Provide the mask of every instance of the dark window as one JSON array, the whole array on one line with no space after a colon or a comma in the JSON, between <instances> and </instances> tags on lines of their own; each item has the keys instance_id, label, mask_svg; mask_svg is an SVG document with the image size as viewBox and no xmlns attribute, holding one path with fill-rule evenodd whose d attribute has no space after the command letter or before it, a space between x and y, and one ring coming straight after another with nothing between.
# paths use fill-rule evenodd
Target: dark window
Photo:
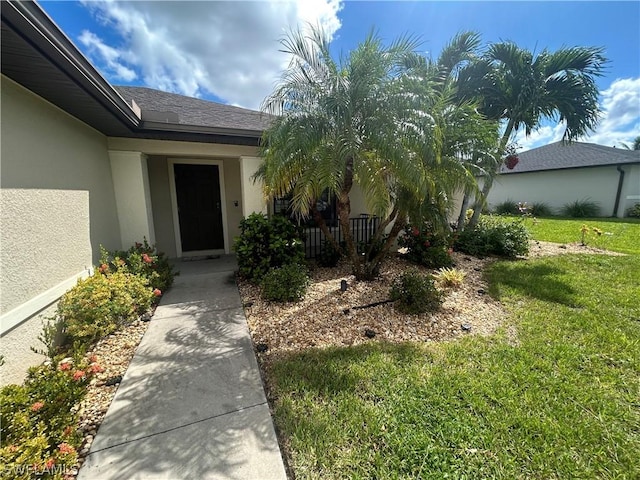
<instances>
[{"instance_id":1,"label":"dark window","mask_svg":"<svg viewBox=\"0 0 640 480\"><path fill-rule=\"evenodd\" d=\"M328 226L337 226L338 222L336 208L336 196L330 194L326 189L316 203L316 207ZM291 195L288 196L274 199L274 214L289 216L292 220L296 220L295 216L291 210ZM310 209L307 216L307 219L300 220L299 224L309 227L317 226Z\"/></svg>"}]
</instances>

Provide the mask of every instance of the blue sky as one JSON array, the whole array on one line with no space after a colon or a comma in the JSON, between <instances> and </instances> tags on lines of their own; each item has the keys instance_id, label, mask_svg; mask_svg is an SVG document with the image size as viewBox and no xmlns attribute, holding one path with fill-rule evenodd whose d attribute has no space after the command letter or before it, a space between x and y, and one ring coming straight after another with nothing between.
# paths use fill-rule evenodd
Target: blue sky
<instances>
[{"instance_id":1,"label":"blue sky","mask_svg":"<svg viewBox=\"0 0 640 480\"><path fill-rule=\"evenodd\" d=\"M321 0L264 1L254 2L169 2L165 1L145 2L75 2L41 1L41 5L76 45L113 84L141 85L251 108L259 108L262 99L270 93L288 59L278 51L277 41L288 30L306 22L322 25L333 37L333 50L338 55L352 50L374 27L385 41L403 34L418 35L422 41L421 49L435 57L456 32L467 30L478 31L485 42L509 40L536 52L568 46L603 46L610 61L605 75L599 79L603 117L596 131L584 140L607 145L619 145L640 135L640 1L616 2L425 2L380 2ZM526 149L560 139L564 126L546 123L529 138L518 137L518 145Z\"/></svg>"}]
</instances>

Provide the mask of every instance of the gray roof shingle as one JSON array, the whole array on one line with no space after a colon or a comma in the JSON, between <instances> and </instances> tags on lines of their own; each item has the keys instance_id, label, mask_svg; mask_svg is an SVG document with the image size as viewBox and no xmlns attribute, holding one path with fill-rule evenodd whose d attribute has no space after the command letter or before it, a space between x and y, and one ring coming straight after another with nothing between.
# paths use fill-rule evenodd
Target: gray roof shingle
<instances>
[{"instance_id":1,"label":"gray roof shingle","mask_svg":"<svg viewBox=\"0 0 640 480\"><path fill-rule=\"evenodd\" d=\"M549 170L614 165L636 163L640 163L640 151L636 151L610 147L590 143L574 142L567 144L561 141L523 152L518 154L519 162L513 170L509 170L503 165L500 172L506 174Z\"/></svg>"},{"instance_id":2,"label":"gray roof shingle","mask_svg":"<svg viewBox=\"0 0 640 480\"><path fill-rule=\"evenodd\" d=\"M133 99L142 111L142 120L161 121L183 125L252 131L262 131L269 126L269 115L256 111L166 92L144 87L126 86L113 86L129 104Z\"/></svg>"}]
</instances>

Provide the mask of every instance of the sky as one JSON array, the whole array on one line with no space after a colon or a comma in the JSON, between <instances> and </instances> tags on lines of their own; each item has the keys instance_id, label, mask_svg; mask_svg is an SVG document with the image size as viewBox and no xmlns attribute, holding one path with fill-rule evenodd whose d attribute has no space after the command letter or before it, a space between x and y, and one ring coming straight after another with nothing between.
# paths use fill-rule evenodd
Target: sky
<instances>
[{"instance_id":1,"label":"sky","mask_svg":"<svg viewBox=\"0 0 640 480\"><path fill-rule=\"evenodd\" d=\"M468 30L480 33L485 44L508 40L535 52L574 46L602 46L609 61L604 75L598 79L602 116L596 130L581 140L621 148L622 143L631 144L640 133L640 1L588 1L570 2L548 1L419 1L264 0L260 1L80 1L39 1L41 6L108 81L115 85L139 85L258 110L264 98L271 93L288 61L278 42L288 32L307 23L321 26L332 37L332 51L336 58L349 53L374 28L386 43L406 33L421 39L420 51L434 58L456 33ZM565 126L544 121L538 130L526 138L521 131L515 139L521 151L561 139Z\"/></svg>"}]
</instances>

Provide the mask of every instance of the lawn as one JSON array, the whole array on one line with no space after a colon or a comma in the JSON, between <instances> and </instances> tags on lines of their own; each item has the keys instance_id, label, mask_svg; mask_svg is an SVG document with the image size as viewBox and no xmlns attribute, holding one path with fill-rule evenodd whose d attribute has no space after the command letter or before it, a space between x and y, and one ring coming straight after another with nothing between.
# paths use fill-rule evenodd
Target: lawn
<instances>
[{"instance_id":1,"label":"lawn","mask_svg":"<svg viewBox=\"0 0 640 480\"><path fill-rule=\"evenodd\" d=\"M586 243L591 246L631 254L640 254L640 219L627 218L623 219L611 218L577 219L544 218L535 220L525 219L526 225L535 239L552 242L563 243L581 242L581 228L583 224L591 228L596 227L604 233L599 236L591 230L586 238Z\"/></svg>"},{"instance_id":2,"label":"lawn","mask_svg":"<svg viewBox=\"0 0 640 480\"><path fill-rule=\"evenodd\" d=\"M492 295L503 302L511 315L510 324L492 337L473 336L449 342L391 344L375 342L351 348L312 349L282 357L266 366L276 423L296 479L535 478L640 478L640 301L640 256L564 255L533 260L494 263L486 273ZM544 240L546 219L535 235ZM622 243L615 248L632 248L631 242Z\"/></svg>"}]
</instances>

